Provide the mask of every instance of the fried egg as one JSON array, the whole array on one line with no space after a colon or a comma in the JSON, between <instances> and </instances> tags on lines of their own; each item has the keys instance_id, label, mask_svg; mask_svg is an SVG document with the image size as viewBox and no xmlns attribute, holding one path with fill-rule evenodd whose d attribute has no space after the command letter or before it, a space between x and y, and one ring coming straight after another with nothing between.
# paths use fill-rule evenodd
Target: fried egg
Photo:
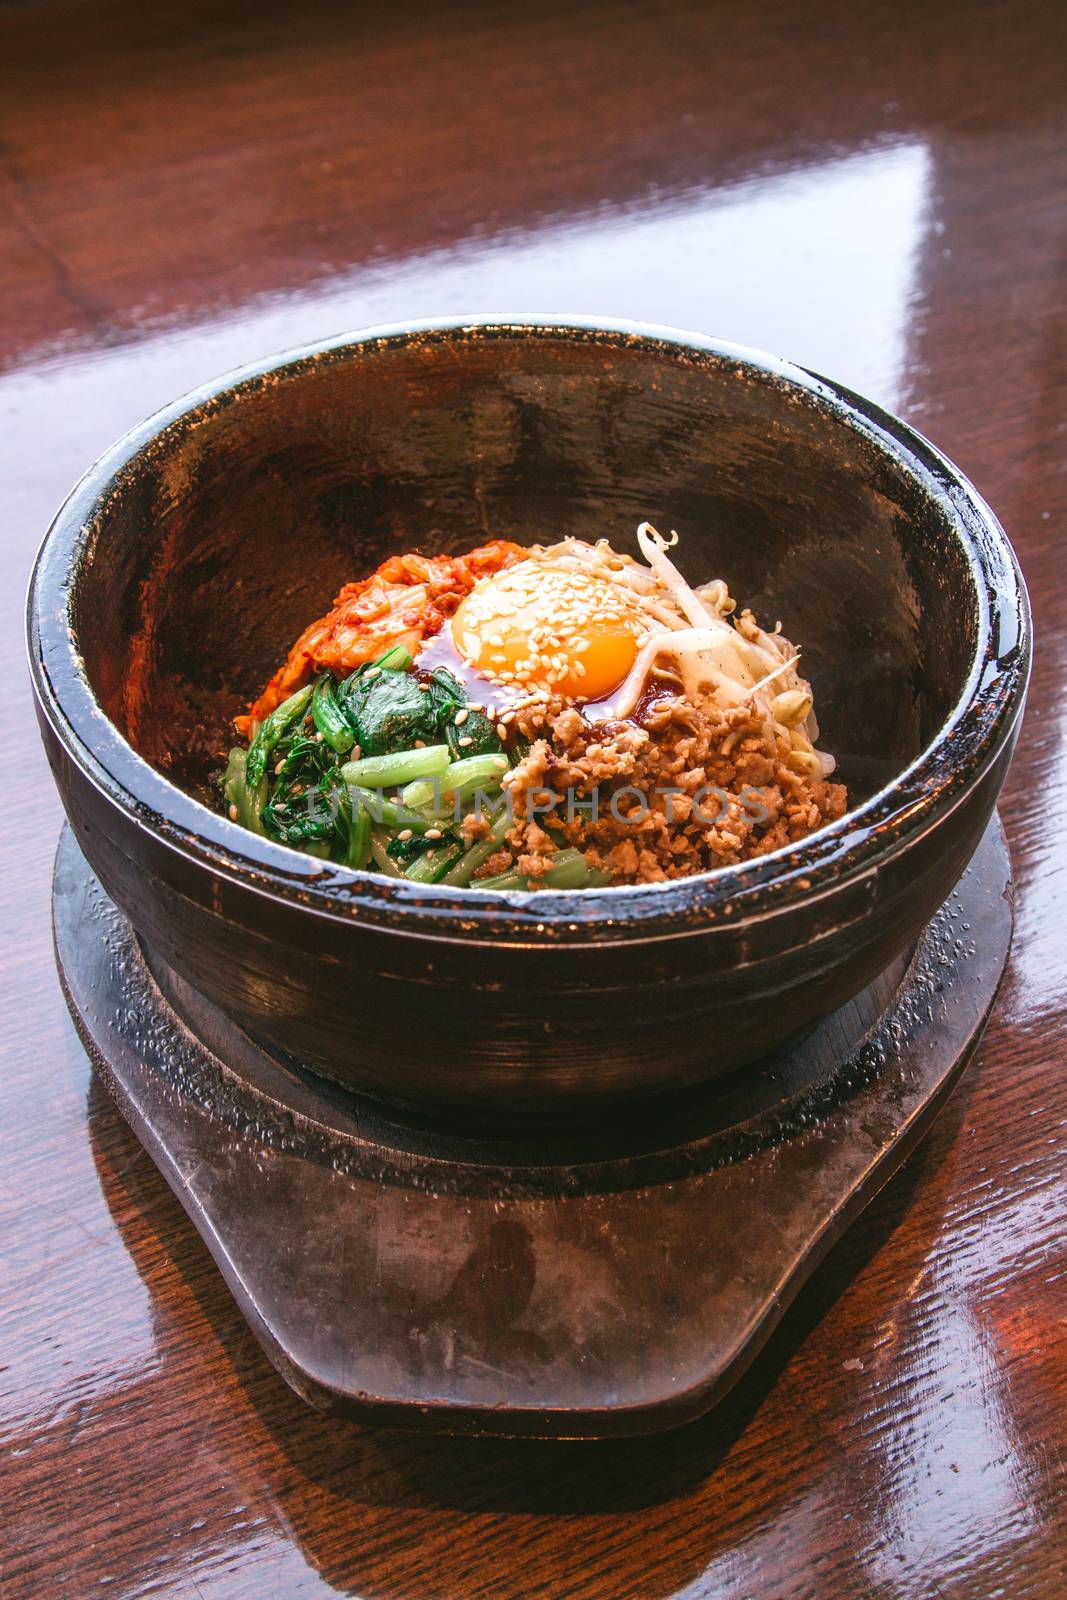
<instances>
[{"instance_id":1,"label":"fried egg","mask_svg":"<svg viewBox=\"0 0 1067 1600\"><path fill-rule=\"evenodd\" d=\"M523 690L542 689L575 702L596 701L610 694L628 675L649 625L646 615L625 587L593 574L530 559L482 580L461 603L451 623L453 641L460 656L480 674Z\"/></svg>"}]
</instances>

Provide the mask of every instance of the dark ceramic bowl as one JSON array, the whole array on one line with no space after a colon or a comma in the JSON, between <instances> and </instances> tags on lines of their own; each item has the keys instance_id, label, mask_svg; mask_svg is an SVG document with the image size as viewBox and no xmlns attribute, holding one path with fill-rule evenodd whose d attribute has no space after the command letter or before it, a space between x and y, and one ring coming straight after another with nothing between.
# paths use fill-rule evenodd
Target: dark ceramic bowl
<instances>
[{"instance_id":1,"label":"dark ceramic bowl","mask_svg":"<svg viewBox=\"0 0 1067 1600\"><path fill-rule=\"evenodd\" d=\"M998 523L968 482L922 438L868 402L799 368L724 343L654 328L488 318L370 331L243 371L178 402L127 436L83 478L58 515L38 559L30 595L31 660L42 733L68 816L90 864L156 955L246 1028L340 1081L386 1099L424 1106L545 1114L696 1083L762 1054L855 994L907 947L962 873L988 821L1015 742L1030 662L1030 623L1021 577ZM257 691L307 620L325 610L339 586L403 548L459 551L493 534L528 542L608 535L625 548L643 517L682 531L684 570L696 582L721 574L757 613L803 644L827 748L837 753L854 809L798 847L669 885L525 896L418 886L332 867L249 834L205 803L231 717Z\"/></svg>"}]
</instances>

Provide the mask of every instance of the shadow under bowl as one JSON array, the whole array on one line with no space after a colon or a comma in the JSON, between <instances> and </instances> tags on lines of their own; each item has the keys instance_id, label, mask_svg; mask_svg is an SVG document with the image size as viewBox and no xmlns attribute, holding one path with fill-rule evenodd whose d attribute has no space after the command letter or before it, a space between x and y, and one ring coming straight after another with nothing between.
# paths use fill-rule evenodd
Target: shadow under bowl
<instances>
[{"instance_id":1,"label":"shadow under bowl","mask_svg":"<svg viewBox=\"0 0 1067 1600\"><path fill-rule=\"evenodd\" d=\"M68 817L90 865L154 953L243 1027L341 1083L396 1103L495 1115L555 1115L698 1083L765 1053L854 995L908 947L963 871L989 819L1014 745L1031 659L1029 614L1022 579L998 522L964 477L915 432L840 386L773 358L699 336L628 325L489 318L366 331L232 375L171 406L125 437L83 479L58 514L39 555L30 591L30 656L42 735ZM250 834L213 809L212 785L234 716L258 691L308 620L326 610L339 587L399 550L460 552L492 535L529 543L607 535L623 549L641 519L681 531L684 572L695 584L721 575L760 618L802 644L823 736L850 788L850 813L792 849L671 884L528 896L422 886L334 867Z\"/></svg>"}]
</instances>

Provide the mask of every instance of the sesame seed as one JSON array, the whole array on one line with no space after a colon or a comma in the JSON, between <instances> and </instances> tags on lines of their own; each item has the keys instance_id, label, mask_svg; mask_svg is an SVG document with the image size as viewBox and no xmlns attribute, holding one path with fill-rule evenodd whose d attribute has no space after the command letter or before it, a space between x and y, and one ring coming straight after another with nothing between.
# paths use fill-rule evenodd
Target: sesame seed
<instances>
[{"instance_id":1,"label":"sesame seed","mask_svg":"<svg viewBox=\"0 0 1067 1600\"><path fill-rule=\"evenodd\" d=\"M397 833L397 839L402 842L408 842L413 836L413 830L410 828L406 828Z\"/></svg>"}]
</instances>

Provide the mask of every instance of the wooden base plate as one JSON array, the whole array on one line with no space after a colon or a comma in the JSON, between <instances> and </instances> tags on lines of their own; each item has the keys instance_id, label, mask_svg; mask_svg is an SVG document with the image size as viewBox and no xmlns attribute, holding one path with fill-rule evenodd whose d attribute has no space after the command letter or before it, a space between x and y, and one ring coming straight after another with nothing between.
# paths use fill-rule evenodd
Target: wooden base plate
<instances>
[{"instance_id":1,"label":"wooden base plate","mask_svg":"<svg viewBox=\"0 0 1067 1600\"><path fill-rule=\"evenodd\" d=\"M554 1437L633 1434L671 1427L708 1410L739 1377L819 1260L920 1139L967 1061L991 1007L1011 942L1010 861L996 817L973 861L911 955L797 1044L708 1092L566 1131L464 1130L414 1122L360 1102L263 1049L146 953L65 830L56 857L53 906L58 968L80 1037L128 1120L203 1237L245 1316L280 1374L313 1406L384 1422L454 1431Z\"/></svg>"}]
</instances>

